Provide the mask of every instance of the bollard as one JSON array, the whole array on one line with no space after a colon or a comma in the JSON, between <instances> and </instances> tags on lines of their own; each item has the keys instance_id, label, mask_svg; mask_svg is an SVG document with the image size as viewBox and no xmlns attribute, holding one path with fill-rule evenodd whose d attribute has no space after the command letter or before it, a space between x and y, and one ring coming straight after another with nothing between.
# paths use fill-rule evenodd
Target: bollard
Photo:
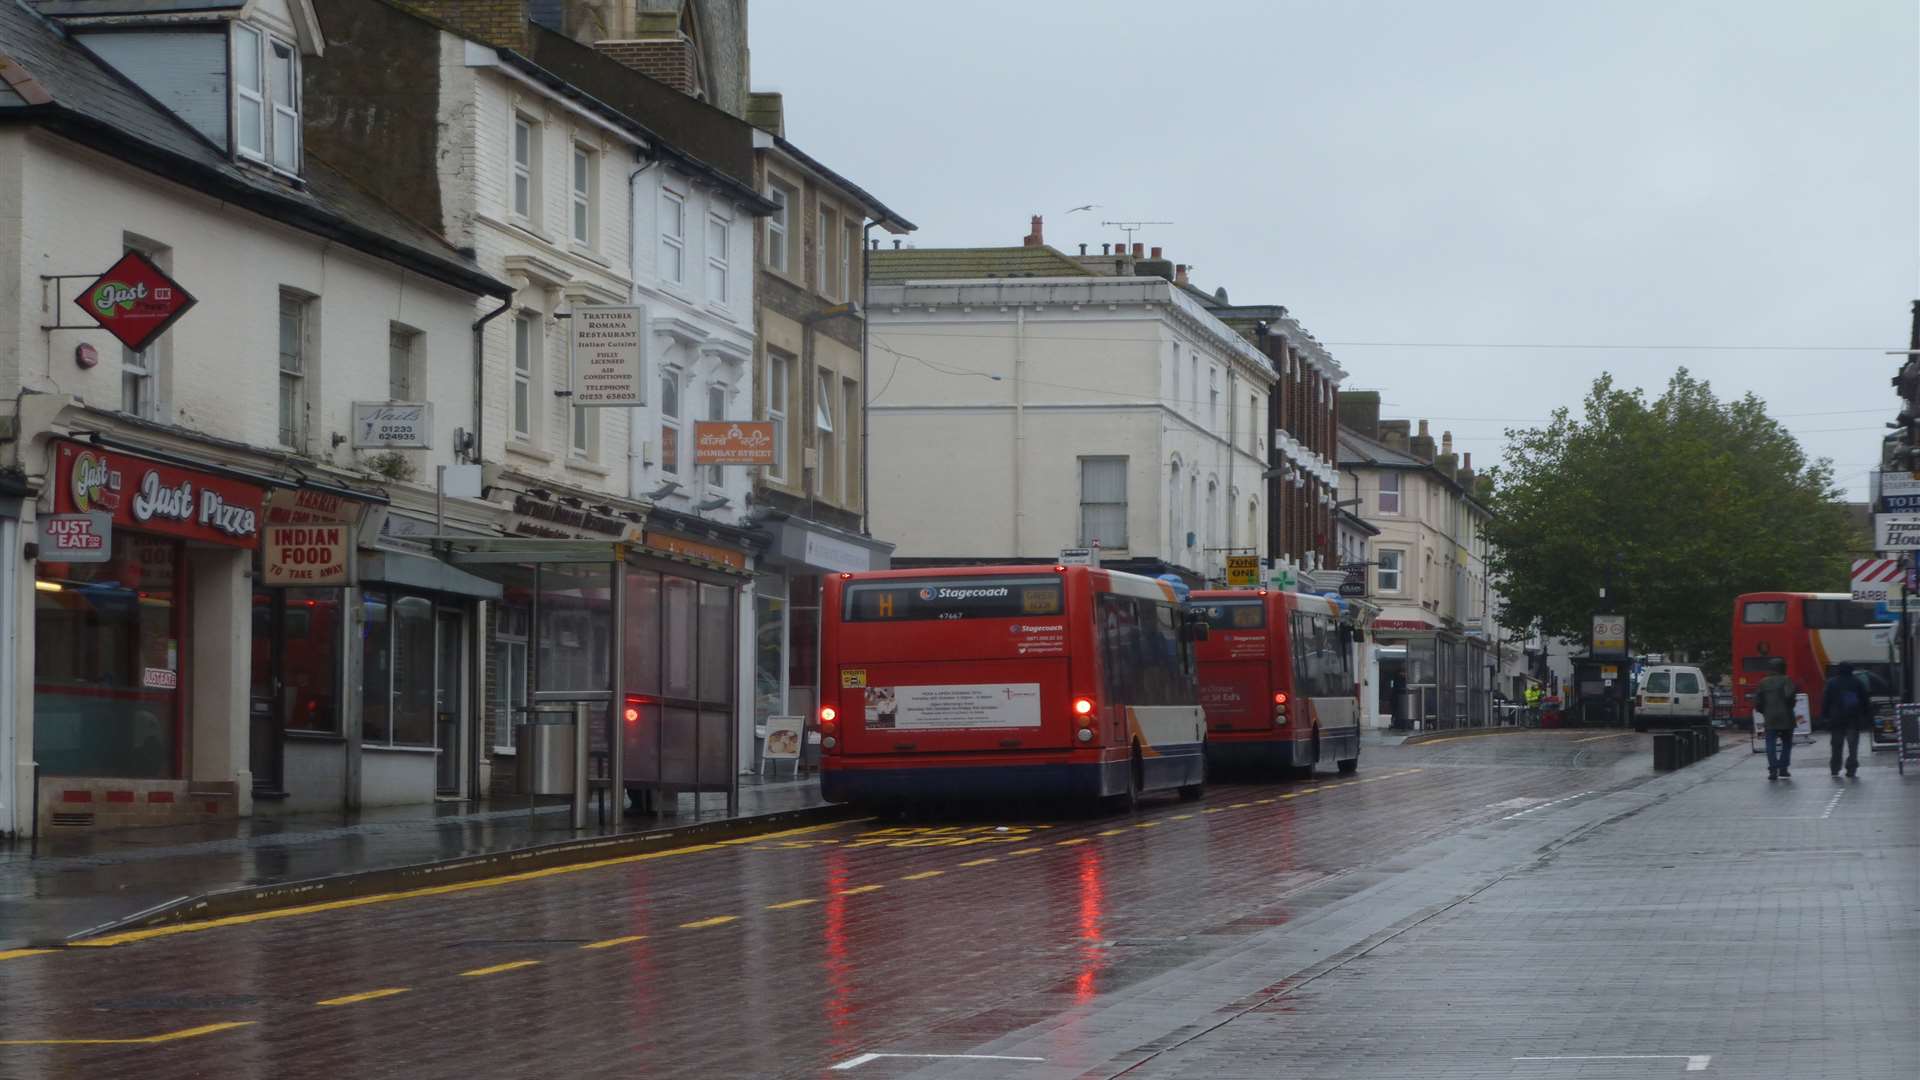
<instances>
[{"instance_id":1,"label":"bollard","mask_svg":"<svg viewBox=\"0 0 1920 1080\"><path fill-rule=\"evenodd\" d=\"M1657 772L1673 771L1676 767L1676 738L1671 731L1655 731L1653 735L1653 751L1654 767Z\"/></svg>"},{"instance_id":2,"label":"bollard","mask_svg":"<svg viewBox=\"0 0 1920 1080\"><path fill-rule=\"evenodd\" d=\"M1697 744L1690 729L1682 728L1675 731L1677 748L1676 761L1677 767L1683 768L1692 764L1697 760Z\"/></svg>"}]
</instances>

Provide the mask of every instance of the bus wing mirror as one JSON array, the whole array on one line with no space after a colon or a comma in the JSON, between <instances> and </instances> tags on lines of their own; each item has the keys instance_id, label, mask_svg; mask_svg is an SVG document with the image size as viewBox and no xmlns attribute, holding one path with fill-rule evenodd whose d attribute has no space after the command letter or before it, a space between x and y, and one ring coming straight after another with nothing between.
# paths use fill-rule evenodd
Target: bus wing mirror
<instances>
[{"instance_id":1,"label":"bus wing mirror","mask_svg":"<svg viewBox=\"0 0 1920 1080\"><path fill-rule=\"evenodd\" d=\"M1190 642L1207 641L1210 633L1210 626L1204 619L1190 616L1183 625L1181 636L1183 640Z\"/></svg>"}]
</instances>

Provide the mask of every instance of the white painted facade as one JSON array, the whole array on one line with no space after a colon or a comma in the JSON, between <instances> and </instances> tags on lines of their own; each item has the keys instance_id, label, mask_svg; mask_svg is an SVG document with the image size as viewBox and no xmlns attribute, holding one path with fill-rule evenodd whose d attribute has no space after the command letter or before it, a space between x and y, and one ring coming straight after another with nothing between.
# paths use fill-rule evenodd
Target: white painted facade
<instances>
[{"instance_id":1,"label":"white painted facade","mask_svg":"<svg viewBox=\"0 0 1920 1080\"><path fill-rule=\"evenodd\" d=\"M873 530L897 541L896 558L1049 558L1063 549L1099 541L1104 559L1153 559L1223 580L1226 548L1267 556L1263 481L1270 424L1263 414L1274 375L1265 356L1164 279L1137 277L920 282L871 286L869 311L874 389L870 399Z\"/></svg>"},{"instance_id":2,"label":"white painted facade","mask_svg":"<svg viewBox=\"0 0 1920 1080\"><path fill-rule=\"evenodd\" d=\"M724 190L657 160L635 134L542 86L507 64L488 46L443 33L441 113L453 147L441 179L451 241L473 246L479 266L516 286L512 309L486 327L484 456L519 474L624 498L645 499L676 479L679 485L653 499L660 505L731 522L745 509L748 469L697 470L691 461L695 420L750 418L752 407L752 216ZM652 374L645 407L588 408L576 419L564 393L570 386L568 313L583 305L639 305L647 322L647 364Z\"/></svg>"}]
</instances>

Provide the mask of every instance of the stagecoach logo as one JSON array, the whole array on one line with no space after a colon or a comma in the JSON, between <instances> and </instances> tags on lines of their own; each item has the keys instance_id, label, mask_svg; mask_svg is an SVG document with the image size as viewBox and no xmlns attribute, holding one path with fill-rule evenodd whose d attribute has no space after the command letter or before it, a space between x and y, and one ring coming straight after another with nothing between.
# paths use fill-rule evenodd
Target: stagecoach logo
<instances>
[{"instance_id":1,"label":"stagecoach logo","mask_svg":"<svg viewBox=\"0 0 1920 1080\"><path fill-rule=\"evenodd\" d=\"M922 588L919 592L919 596L922 601L949 600L958 601L984 599L1003 599L1010 596L1010 588L1006 586L978 587L943 587Z\"/></svg>"},{"instance_id":2,"label":"stagecoach logo","mask_svg":"<svg viewBox=\"0 0 1920 1080\"><path fill-rule=\"evenodd\" d=\"M71 489L75 510L84 513L98 510L111 511L117 508L120 500L121 476L118 470L111 468L106 461L90 452L82 452L75 458L71 472Z\"/></svg>"}]
</instances>

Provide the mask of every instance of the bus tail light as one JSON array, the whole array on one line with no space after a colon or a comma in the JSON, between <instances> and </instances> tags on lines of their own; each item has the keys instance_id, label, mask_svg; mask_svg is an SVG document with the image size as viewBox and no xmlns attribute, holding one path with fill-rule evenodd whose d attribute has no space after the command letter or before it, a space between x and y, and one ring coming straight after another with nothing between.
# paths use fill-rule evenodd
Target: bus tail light
<instances>
[{"instance_id":1,"label":"bus tail light","mask_svg":"<svg viewBox=\"0 0 1920 1080\"><path fill-rule=\"evenodd\" d=\"M641 698L630 696L625 699L622 713L624 722L629 726L637 725L640 718L640 710Z\"/></svg>"},{"instance_id":2,"label":"bus tail light","mask_svg":"<svg viewBox=\"0 0 1920 1080\"><path fill-rule=\"evenodd\" d=\"M1073 710L1076 716L1084 720L1090 719L1095 709L1095 702L1089 697L1081 696L1074 699L1072 705Z\"/></svg>"},{"instance_id":3,"label":"bus tail light","mask_svg":"<svg viewBox=\"0 0 1920 1080\"><path fill-rule=\"evenodd\" d=\"M1289 699L1287 693L1277 691L1274 695L1274 726L1283 727L1287 722L1287 703Z\"/></svg>"},{"instance_id":4,"label":"bus tail light","mask_svg":"<svg viewBox=\"0 0 1920 1080\"><path fill-rule=\"evenodd\" d=\"M819 728L821 735L821 746L824 751L834 751L838 745L837 709L830 705L823 705L819 710Z\"/></svg>"}]
</instances>

